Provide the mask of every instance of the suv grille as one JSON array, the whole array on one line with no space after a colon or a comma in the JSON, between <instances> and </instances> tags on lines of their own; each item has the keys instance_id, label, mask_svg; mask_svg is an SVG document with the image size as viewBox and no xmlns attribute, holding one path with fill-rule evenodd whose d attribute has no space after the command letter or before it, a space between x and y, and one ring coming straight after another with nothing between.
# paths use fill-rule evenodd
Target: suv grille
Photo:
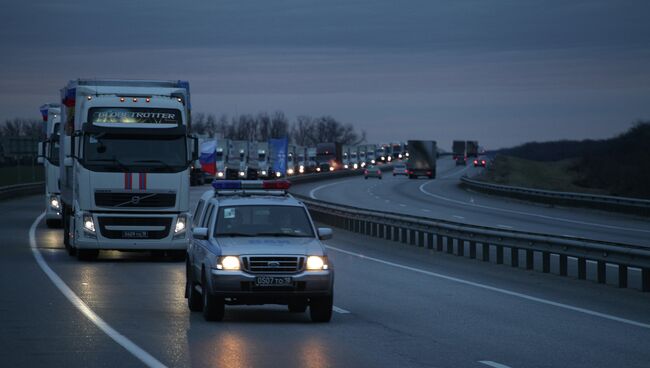
<instances>
[{"instance_id":1,"label":"suv grille","mask_svg":"<svg viewBox=\"0 0 650 368\"><path fill-rule=\"evenodd\" d=\"M263 273L267 274L282 273L296 273L303 270L305 261L305 257L300 256L244 256L242 259L244 270L253 273Z\"/></svg>"},{"instance_id":2,"label":"suv grille","mask_svg":"<svg viewBox=\"0 0 650 368\"><path fill-rule=\"evenodd\" d=\"M95 202L97 206L106 207L134 208L143 208L141 207L155 208L174 207L176 200L176 193L150 193L145 192L141 193L133 192L125 193L103 192L95 192Z\"/></svg>"}]
</instances>

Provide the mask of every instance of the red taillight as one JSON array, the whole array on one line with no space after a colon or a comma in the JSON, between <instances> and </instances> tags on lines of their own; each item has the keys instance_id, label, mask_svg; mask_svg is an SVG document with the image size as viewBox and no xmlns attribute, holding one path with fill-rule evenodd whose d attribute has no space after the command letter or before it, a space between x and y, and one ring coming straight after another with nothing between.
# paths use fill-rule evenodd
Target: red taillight
<instances>
[{"instance_id":1,"label":"red taillight","mask_svg":"<svg viewBox=\"0 0 650 368\"><path fill-rule=\"evenodd\" d=\"M484 165L487 163L485 162L487 161L483 160L480 162Z\"/></svg>"},{"instance_id":2,"label":"red taillight","mask_svg":"<svg viewBox=\"0 0 650 368\"><path fill-rule=\"evenodd\" d=\"M478 164L478 161L476 160L474 160L474 164Z\"/></svg>"},{"instance_id":3,"label":"red taillight","mask_svg":"<svg viewBox=\"0 0 650 368\"><path fill-rule=\"evenodd\" d=\"M368 174L368 170L364 170L364 174L368 175L366 174Z\"/></svg>"},{"instance_id":4,"label":"red taillight","mask_svg":"<svg viewBox=\"0 0 650 368\"><path fill-rule=\"evenodd\" d=\"M276 180L272 181L263 181L262 185L263 189L280 190L287 190L290 188L291 184L289 181L285 180Z\"/></svg>"}]
</instances>

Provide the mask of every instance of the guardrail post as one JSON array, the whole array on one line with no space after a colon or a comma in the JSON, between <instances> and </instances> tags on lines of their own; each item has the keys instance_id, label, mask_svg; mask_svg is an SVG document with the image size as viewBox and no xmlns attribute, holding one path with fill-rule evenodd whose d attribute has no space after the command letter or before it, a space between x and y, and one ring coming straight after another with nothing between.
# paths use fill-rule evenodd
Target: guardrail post
<instances>
[{"instance_id":1,"label":"guardrail post","mask_svg":"<svg viewBox=\"0 0 650 368\"><path fill-rule=\"evenodd\" d=\"M602 261L598 261L597 264L597 282L600 283L606 283L606 262Z\"/></svg>"},{"instance_id":2,"label":"guardrail post","mask_svg":"<svg viewBox=\"0 0 650 368\"><path fill-rule=\"evenodd\" d=\"M490 258L490 248L489 244L485 243L482 243L482 260L488 262Z\"/></svg>"},{"instance_id":3,"label":"guardrail post","mask_svg":"<svg viewBox=\"0 0 650 368\"><path fill-rule=\"evenodd\" d=\"M410 230L409 239L409 244L411 245L415 245L416 243L416 230L412 229Z\"/></svg>"},{"instance_id":4,"label":"guardrail post","mask_svg":"<svg viewBox=\"0 0 650 368\"><path fill-rule=\"evenodd\" d=\"M549 273L550 271L550 252L543 251L542 254L542 272L545 273Z\"/></svg>"},{"instance_id":5,"label":"guardrail post","mask_svg":"<svg viewBox=\"0 0 650 368\"><path fill-rule=\"evenodd\" d=\"M464 253L465 240L461 239L457 239L458 251L458 256L464 257L465 251Z\"/></svg>"},{"instance_id":6,"label":"guardrail post","mask_svg":"<svg viewBox=\"0 0 650 368\"><path fill-rule=\"evenodd\" d=\"M580 256L577 260L578 272L578 279L582 279L582 280L586 279L586 259L581 257Z\"/></svg>"},{"instance_id":7,"label":"guardrail post","mask_svg":"<svg viewBox=\"0 0 650 368\"><path fill-rule=\"evenodd\" d=\"M646 292L650 291L650 269L648 268L643 268L641 271L641 290L645 292Z\"/></svg>"},{"instance_id":8,"label":"guardrail post","mask_svg":"<svg viewBox=\"0 0 650 368\"><path fill-rule=\"evenodd\" d=\"M443 236L438 234L437 236L436 243L436 250L440 252L444 251L443 250Z\"/></svg>"},{"instance_id":9,"label":"guardrail post","mask_svg":"<svg viewBox=\"0 0 650 368\"><path fill-rule=\"evenodd\" d=\"M627 288L628 286L628 267L625 265L619 264L618 267L618 286L621 288Z\"/></svg>"},{"instance_id":10,"label":"guardrail post","mask_svg":"<svg viewBox=\"0 0 650 368\"><path fill-rule=\"evenodd\" d=\"M510 250L510 265L513 267L518 267L519 265L519 249L515 247L511 247Z\"/></svg>"},{"instance_id":11,"label":"guardrail post","mask_svg":"<svg viewBox=\"0 0 650 368\"><path fill-rule=\"evenodd\" d=\"M567 268L568 258L566 255L560 254L559 257L559 274L562 276L567 276L568 273Z\"/></svg>"},{"instance_id":12,"label":"guardrail post","mask_svg":"<svg viewBox=\"0 0 650 368\"><path fill-rule=\"evenodd\" d=\"M534 267L534 252L533 250L527 249L526 252L526 269L528 270L532 270Z\"/></svg>"},{"instance_id":13,"label":"guardrail post","mask_svg":"<svg viewBox=\"0 0 650 368\"><path fill-rule=\"evenodd\" d=\"M503 250L504 247L500 245L496 245L496 264L503 264L504 255L503 257L504 248Z\"/></svg>"},{"instance_id":14,"label":"guardrail post","mask_svg":"<svg viewBox=\"0 0 650 368\"><path fill-rule=\"evenodd\" d=\"M469 243L469 247L470 259L475 259L476 257L476 242L474 241L470 241Z\"/></svg>"},{"instance_id":15,"label":"guardrail post","mask_svg":"<svg viewBox=\"0 0 650 368\"><path fill-rule=\"evenodd\" d=\"M453 254L454 246L454 239L451 237L447 237L447 241L446 243L447 247L446 252L449 254Z\"/></svg>"},{"instance_id":16,"label":"guardrail post","mask_svg":"<svg viewBox=\"0 0 650 368\"><path fill-rule=\"evenodd\" d=\"M427 233L427 248L430 249L434 249L434 240L435 234L433 233Z\"/></svg>"}]
</instances>

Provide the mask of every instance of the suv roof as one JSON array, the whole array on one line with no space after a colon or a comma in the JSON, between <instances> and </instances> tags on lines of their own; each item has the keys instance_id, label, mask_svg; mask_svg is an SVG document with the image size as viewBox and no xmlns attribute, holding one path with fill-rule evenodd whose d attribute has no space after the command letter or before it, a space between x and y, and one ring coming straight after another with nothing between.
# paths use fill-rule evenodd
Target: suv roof
<instances>
[{"instance_id":1,"label":"suv roof","mask_svg":"<svg viewBox=\"0 0 650 368\"><path fill-rule=\"evenodd\" d=\"M294 206L303 206L302 202L297 200L289 194L283 195L270 195L260 194L244 195L232 194L234 195L222 196L214 196L213 200L223 206L244 205L271 205Z\"/></svg>"}]
</instances>

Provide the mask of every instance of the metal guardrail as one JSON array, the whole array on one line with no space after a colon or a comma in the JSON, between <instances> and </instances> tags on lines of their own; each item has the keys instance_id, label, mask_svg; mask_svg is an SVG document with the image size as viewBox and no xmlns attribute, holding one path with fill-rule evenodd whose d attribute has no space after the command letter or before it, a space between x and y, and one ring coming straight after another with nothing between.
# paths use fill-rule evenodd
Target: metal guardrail
<instances>
[{"instance_id":1,"label":"metal guardrail","mask_svg":"<svg viewBox=\"0 0 650 368\"><path fill-rule=\"evenodd\" d=\"M581 193L552 191L537 189L496 184L474 180L467 177L461 177L461 185L476 190L489 193L503 195L547 203L562 204L618 211L643 215L650 216L650 200L623 197L587 194Z\"/></svg>"},{"instance_id":2,"label":"metal guardrail","mask_svg":"<svg viewBox=\"0 0 650 368\"><path fill-rule=\"evenodd\" d=\"M483 261L493 261L498 264L507 263L514 267L519 267L521 261L523 268L534 269L536 255L541 258L541 272L551 273L552 259L557 260L554 265L559 275L569 276L568 267L569 262L575 263L577 270L574 276L580 279L586 279L588 266L595 264L596 281L605 284L608 280L608 266L614 265L617 269L616 274L609 274L611 280L614 276L619 287L628 287L629 268L639 268L641 275L640 290L650 291L650 245L644 246L585 239L576 237L558 236L512 230L504 230L421 217L400 215L388 212L370 210L313 200L304 196L293 194L307 205L313 217L318 221L350 231L370 236L409 244L463 256L468 251L470 258L477 258L477 248Z\"/></svg>"},{"instance_id":3,"label":"metal guardrail","mask_svg":"<svg viewBox=\"0 0 650 368\"><path fill-rule=\"evenodd\" d=\"M44 188L45 182L34 182L36 183L31 183L12 185L8 186L0 187L0 200L10 199L19 197L41 193L44 193L45 187Z\"/></svg>"}]
</instances>

